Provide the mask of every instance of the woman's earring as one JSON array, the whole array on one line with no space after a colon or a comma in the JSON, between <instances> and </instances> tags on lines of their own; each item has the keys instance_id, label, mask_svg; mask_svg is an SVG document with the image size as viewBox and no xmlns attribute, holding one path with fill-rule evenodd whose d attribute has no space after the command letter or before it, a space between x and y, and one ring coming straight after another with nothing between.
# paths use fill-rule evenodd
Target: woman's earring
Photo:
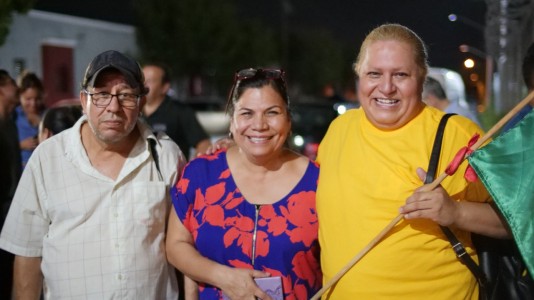
<instances>
[{"instance_id":1,"label":"woman's earring","mask_svg":"<svg viewBox=\"0 0 534 300\"><path fill-rule=\"evenodd\" d=\"M228 136L229 139L233 139L233 135L231 131L230 133L229 131Z\"/></svg>"}]
</instances>

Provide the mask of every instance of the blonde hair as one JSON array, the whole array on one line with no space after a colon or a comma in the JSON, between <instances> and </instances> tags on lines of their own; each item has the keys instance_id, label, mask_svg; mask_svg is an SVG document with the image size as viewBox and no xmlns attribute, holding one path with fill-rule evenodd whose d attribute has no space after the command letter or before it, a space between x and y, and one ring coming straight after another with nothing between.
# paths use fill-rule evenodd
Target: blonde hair
<instances>
[{"instance_id":1,"label":"blonde hair","mask_svg":"<svg viewBox=\"0 0 534 300\"><path fill-rule=\"evenodd\" d=\"M384 24L372 30L366 37L362 44L354 66L354 70L358 76L361 69L361 64L366 54L368 47L375 42L379 41L392 40L407 43L412 47L415 61L421 72L421 78L426 78L428 71L428 64L427 60L428 56L427 50L425 45L421 38L414 32L410 29L400 24Z\"/></svg>"}]
</instances>

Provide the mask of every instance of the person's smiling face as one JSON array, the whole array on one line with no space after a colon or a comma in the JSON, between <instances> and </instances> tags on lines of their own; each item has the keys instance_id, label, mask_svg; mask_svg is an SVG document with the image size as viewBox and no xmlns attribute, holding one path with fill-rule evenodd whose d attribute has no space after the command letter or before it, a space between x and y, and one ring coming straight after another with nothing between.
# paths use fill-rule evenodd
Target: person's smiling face
<instances>
[{"instance_id":1,"label":"person's smiling face","mask_svg":"<svg viewBox=\"0 0 534 300\"><path fill-rule=\"evenodd\" d=\"M253 160L261 160L265 158L273 157L281 153L285 142L289 135L291 128L291 123L285 103L280 95L270 85L266 85L259 88L247 88L235 104L235 108L230 127L235 142L242 152L248 157Z\"/></svg>"},{"instance_id":2,"label":"person's smiling face","mask_svg":"<svg viewBox=\"0 0 534 300\"><path fill-rule=\"evenodd\" d=\"M30 87L20 93L20 102L23 109L26 114L39 114L39 108L40 108L42 104L42 100L40 92L37 88L31 87Z\"/></svg>"},{"instance_id":3,"label":"person's smiling face","mask_svg":"<svg viewBox=\"0 0 534 300\"><path fill-rule=\"evenodd\" d=\"M359 72L359 86L358 91L360 102L368 120L377 128L385 130L393 130L402 127L415 117L424 107L421 96L424 77L420 73L420 69L415 61L414 50L408 43L392 40L379 40L369 45L364 54Z\"/></svg>"}]
</instances>

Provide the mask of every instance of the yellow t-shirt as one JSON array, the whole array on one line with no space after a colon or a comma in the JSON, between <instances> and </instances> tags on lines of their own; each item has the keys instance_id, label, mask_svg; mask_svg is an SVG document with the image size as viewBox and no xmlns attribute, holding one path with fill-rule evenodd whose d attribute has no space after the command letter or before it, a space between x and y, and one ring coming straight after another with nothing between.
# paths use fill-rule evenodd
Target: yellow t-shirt
<instances>
[{"instance_id":1,"label":"yellow t-shirt","mask_svg":"<svg viewBox=\"0 0 534 300\"><path fill-rule=\"evenodd\" d=\"M320 165L320 172L317 196L317 206L319 222L319 239L321 247L321 262L325 284L399 214L398 209L422 182L416 175L416 167L427 168L438 124L444 112L427 106L419 115L402 128L392 131L381 131L370 123L361 109L351 110L334 120L320 146L317 159ZM402 219L381 242L372 249L327 293L325 299L428 299L437 300L478 299L478 289L475 279L467 267L458 260L448 241L437 224L429 220L406 220ZM464 117L452 116L446 126L437 175L441 174L461 147L466 145L475 132L482 132L479 127ZM443 180L442 185L455 200L487 201L489 196L481 182L469 183L462 177L468 162L464 162L455 175ZM457 237L463 242L471 256L476 260L469 233L455 230Z\"/></svg>"}]
</instances>

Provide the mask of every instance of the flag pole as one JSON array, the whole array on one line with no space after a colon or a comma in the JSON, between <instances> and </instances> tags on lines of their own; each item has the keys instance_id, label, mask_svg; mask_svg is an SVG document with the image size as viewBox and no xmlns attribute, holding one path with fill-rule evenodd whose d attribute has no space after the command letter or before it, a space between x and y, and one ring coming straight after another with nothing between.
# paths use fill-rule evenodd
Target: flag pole
<instances>
[{"instance_id":1,"label":"flag pole","mask_svg":"<svg viewBox=\"0 0 534 300\"><path fill-rule=\"evenodd\" d=\"M359 252L339 271L310 299L313 300L317 300L329 289L340 280L343 275L347 272L385 236L403 217L403 214L399 214L370 242ZM520 102L502 118L485 134L474 144L469 148L473 151L476 150L493 136L497 132L516 114L524 107L534 99L534 91L532 91ZM447 173L443 172L431 183L423 187L420 191L430 191L436 188L448 175ZM464 155L462 162L466 159L467 155Z\"/></svg>"}]
</instances>

